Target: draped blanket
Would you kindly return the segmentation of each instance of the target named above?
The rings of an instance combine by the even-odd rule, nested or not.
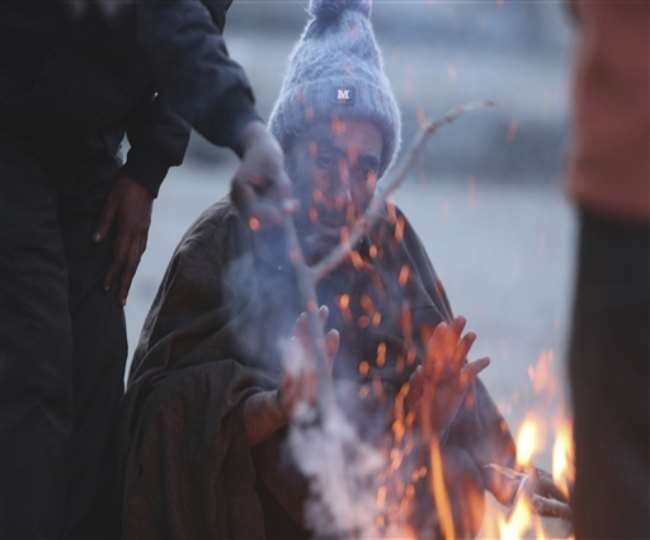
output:
[[[296,301],[295,277],[279,232],[271,229],[252,233],[226,199],[210,207],[185,234],[171,260],[143,328],[130,373],[121,428],[121,441],[123,532],[126,538],[223,539],[310,538],[301,508],[309,489],[283,450],[284,431],[254,448],[248,448],[241,404],[252,393],[276,387],[282,372],[281,351],[301,310]],[[441,321],[451,319],[452,312],[442,286],[414,230],[398,209],[392,207],[350,259],[318,285],[319,302],[330,307],[328,326],[340,330],[341,342],[333,373],[343,409],[355,412],[351,418],[363,436],[370,440],[389,425],[384,412],[422,358],[424,336]],[[490,461],[512,466],[515,446],[503,419],[480,381],[476,381],[444,444],[461,450],[469,474],[481,488],[492,488],[481,467]]]

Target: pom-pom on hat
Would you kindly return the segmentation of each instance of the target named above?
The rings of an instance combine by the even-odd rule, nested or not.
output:
[[[379,128],[383,137],[383,151],[379,175],[383,174],[393,161],[400,145],[401,123],[400,114],[389,82],[384,72],[383,62],[370,20],[371,0],[311,0],[308,11],[311,17],[290,56],[288,65],[279,95],[269,119],[269,128],[284,148],[311,123],[321,120],[326,121],[352,119],[368,120]]]
[[[309,7],[309,13],[314,17],[318,19],[337,18],[346,10],[356,10],[369,17],[371,9],[371,0],[311,0]]]

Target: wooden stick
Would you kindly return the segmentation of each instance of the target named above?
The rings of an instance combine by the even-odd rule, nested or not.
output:
[[[511,518],[512,513],[520,497],[526,497],[530,502],[535,513],[547,517],[556,517],[571,521],[572,517],[572,510],[565,496],[554,483],[550,475],[541,469],[533,468],[527,473],[489,462],[485,467],[499,474],[509,481],[518,483],[517,488],[509,505],[507,519]]]
[[[304,306],[308,321],[308,339],[314,355],[316,372],[318,376],[319,392],[319,407],[322,414],[334,403],[334,394],[330,379],[327,373],[327,361],[323,325],[318,316],[318,305],[316,286],[319,281],[340,265],[352,248],[371,228],[379,218],[384,205],[389,196],[399,187],[407,176],[428,139],[443,126],[449,124],[466,112],[493,106],[493,102],[483,101],[470,103],[451,110],[439,119],[431,122],[421,130],[408,148],[405,155],[393,172],[380,181],[368,207],[363,216],[354,224],[347,240],[339,244],[320,262],[311,268],[306,264],[293,220],[287,219],[283,226],[288,243],[289,257],[295,267],[300,306]]]

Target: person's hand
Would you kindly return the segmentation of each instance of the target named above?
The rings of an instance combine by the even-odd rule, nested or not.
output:
[[[114,189],[109,195],[104,207],[99,227],[93,238],[96,243],[104,240],[113,226],[117,226],[117,236],[115,240],[113,251],[113,260],[104,281],[104,286],[107,291],[115,286],[115,291],[118,301],[123,305],[125,304],[133,278],[139,264],[142,255],[146,248],[153,203],[153,196],[146,188],[120,172],[117,178]]]
[[[248,222],[249,226],[254,230],[264,226],[282,223],[287,216],[297,208],[297,202],[290,198],[290,183],[284,167],[284,154],[278,142],[260,121],[252,121],[244,127],[240,136],[242,143],[242,159],[233,179],[230,198]]]
[[[475,334],[471,332],[461,336],[466,323],[464,317],[457,317],[450,323],[441,322],[435,328],[426,345],[426,358],[423,364],[419,366],[410,378],[409,389],[405,404],[408,410],[414,411],[425,429],[438,436],[451,424],[464,400],[468,386],[482,370],[489,366],[489,358],[483,358],[466,364],[466,357],[476,338]]]
[[[540,516],[561,518],[568,521],[572,521],[572,512],[570,504],[570,494],[564,492],[554,481],[552,475],[543,470],[531,465],[515,469],[495,463],[484,464],[484,477],[486,481],[486,486],[500,503],[510,507],[512,512],[519,498],[523,497],[529,501],[534,512]],[[572,486],[569,486],[569,491],[572,491]]]
[[[288,420],[293,416],[298,403],[305,402],[312,406],[317,404],[319,393],[319,383],[314,360],[311,356],[308,332],[308,321],[306,313],[302,313],[296,321],[292,342],[288,348],[285,363],[285,369],[278,394],[278,403],[284,417]],[[327,372],[330,377],[332,373],[334,360],[339,348],[340,336],[338,330],[332,329],[325,335],[325,348],[327,356]],[[319,316],[323,327],[329,315],[328,307],[323,305],[319,310]],[[295,362],[296,355],[299,361]]]

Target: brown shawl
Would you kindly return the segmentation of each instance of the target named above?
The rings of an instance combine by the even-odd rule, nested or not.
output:
[[[286,258],[282,240],[276,231],[253,234],[245,227],[229,201],[222,201],[207,209],[183,237],[169,265],[144,326],[131,369],[122,422],[122,460],[124,484],[121,490],[124,536],[129,538],[246,539],[273,537],[307,537],[296,502],[305,497],[305,489],[288,471],[292,465],[279,462],[282,433],[253,450],[248,447],[241,411],[243,400],[257,390],[274,388],[281,372],[278,346],[281,336],[288,336],[298,314],[292,269]],[[451,308],[419,239],[398,209],[378,225],[372,235],[360,245],[355,265],[346,263],[319,285],[319,300],[330,307],[330,325],[341,331],[341,347],[335,363],[334,378],[377,389],[379,380],[383,397],[372,394],[359,406],[370,414],[390,401],[421,357],[420,330],[451,318]],[[448,443],[461,446],[480,472],[482,463],[495,462],[512,465],[515,447],[503,420],[480,381],[471,389],[472,406],[464,409],[449,433]],[[286,512],[291,520],[278,528],[270,514]],[[376,357],[379,343],[386,344],[386,363],[378,367]],[[371,371],[361,376],[357,368],[360,362],[367,361]],[[409,268],[408,279],[400,286],[398,277],[404,266]],[[341,294],[349,295],[349,308],[340,309]],[[358,391],[348,392],[349,401],[360,400]]]

